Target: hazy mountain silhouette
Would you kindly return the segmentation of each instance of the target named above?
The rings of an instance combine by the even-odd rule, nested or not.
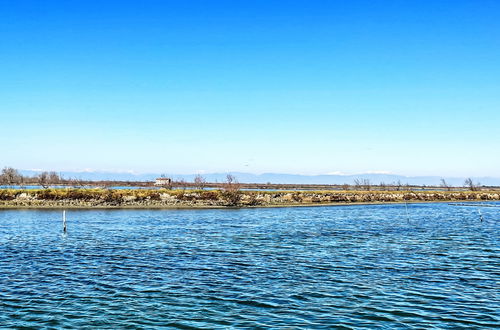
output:
[[[271,173],[255,174],[239,172],[231,172],[241,183],[278,183],[301,184],[352,184],[355,179],[368,179],[373,184],[378,184],[382,182],[388,184],[400,181],[402,184],[423,185],[439,185],[440,181],[443,177],[439,176],[407,176],[391,174],[386,174],[370,173],[350,175],[310,175]],[[147,173],[137,174],[125,172],[109,172],[97,171],[75,172],[64,172],[58,172],[65,178],[76,178],[86,180],[106,180],[129,181],[152,181],[161,175],[158,173]],[[484,185],[491,185],[500,186],[500,178],[492,177],[473,177],[474,182],[479,182]],[[208,173],[202,175],[210,182],[224,182],[228,173]],[[466,177],[444,177],[448,183],[455,186],[462,186]],[[176,180],[182,179],[189,182],[193,180],[196,174],[178,175],[180,174],[166,174]],[[26,170],[21,172],[26,175],[34,175],[39,172]]]

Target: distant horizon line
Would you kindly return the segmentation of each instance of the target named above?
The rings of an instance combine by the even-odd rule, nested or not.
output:
[[[275,172],[270,171],[262,172],[246,172],[237,170],[235,171],[197,171],[186,173],[178,173],[162,171],[147,171],[123,170],[97,169],[88,169],[63,170],[43,169],[19,169],[19,171],[30,172],[55,172],[60,173],[65,172],[86,174],[84,173],[107,174],[126,174],[135,176],[148,175],[167,175],[171,176],[194,175],[202,175],[241,174],[260,176],[265,175],[280,175],[303,176],[311,177],[322,176],[343,176],[347,177],[359,175],[383,175],[404,177],[408,178],[425,177],[454,178],[462,178],[469,177],[476,178],[480,177],[495,178],[500,178],[500,175],[487,174],[485,175],[462,175],[458,174],[452,175],[426,174],[418,174],[410,175],[397,173],[389,171],[371,171],[347,173],[340,171],[335,171],[324,173],[305,173]]]

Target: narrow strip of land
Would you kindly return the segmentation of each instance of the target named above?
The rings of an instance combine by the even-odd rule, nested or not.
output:
[[[0,189],[0,208],[137,208],[216,208],[239,207],[274,207],[297,206],[362,204],[383,203],[426,202],[458,202],[465,203],[475,201],[500,201],[500,191],[354,191],[265,191],[219,190],[178,190],[156,189],[77,189],[72,188],[62,189],[54,189]]]

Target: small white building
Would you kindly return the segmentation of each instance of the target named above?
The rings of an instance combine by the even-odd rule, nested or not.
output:
[[[161,178],[157,178],[155,181],[155,186],[170,186],[172,182],[173,181],[169,178],[165,178],[163,177]]]

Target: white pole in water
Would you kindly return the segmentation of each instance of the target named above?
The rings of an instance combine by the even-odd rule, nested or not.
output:
[[[478,212],[481,222],[483,221],[483,217],[479,208],[478,207]]]
[[[65,234],[67,230],[66,221],[66,212],[67,211],[63,210],[63,215],[62,213],[63,221],[63,231]]]

